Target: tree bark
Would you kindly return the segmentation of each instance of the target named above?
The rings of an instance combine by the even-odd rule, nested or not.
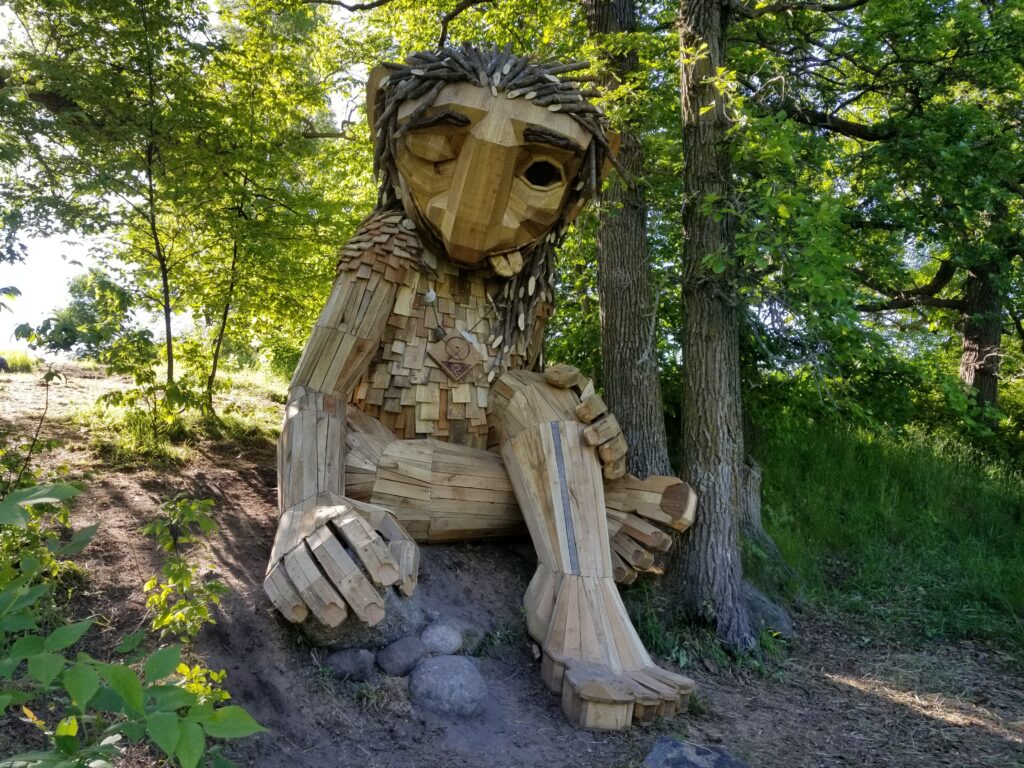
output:
[[[735,652],[751,651],[757,642],[742,591],[742,567],[739,550],[738,519],[744,500],[743,467],[745,455],[741,404],[734,220],[725,210],[709,210],[706,200],[727,204],[734,198],[728,135],[729,121],[724,97],[710,80],[724,64],[728,12],[723,0],[681,0],[680,11],[682,133],[684,161],[684,218],[682,343],[684,367],[683,392],[683,474],[700,496],[696,522],[674,553],[662,587],[679,596],[684,610],[713,624],[722,642]]]
[[[988,266],[969,269],[965,286],[961,357],[959,371],[961,381],[976,390],[978,405],[995,406],[997,400],[999,371],[1001,362],[1002,310],[1002,298],[998,286],[995,271]]]
[[[655,352],[657,307],[651,279],[646,238],[647,226],[647,206],[644,191],[639,182],[643,177],[643,152],[636,125],[625,125],[622,130],[618,162],[627,176],[615,175],[603,194],[599,214],[598,247],[598,288],[601,299],[601,340],[605,399],[620,424],[629,447],[628,460],[629,471],[641,478],[651,474],[671,474],[659,375]],[[593,36],[612,33],[635,32],[637,28],[635,0],[589,0],[586,4],[589,33]],[[634,52],[610,57],[609,66],[615,79],[623,82],[640,66]]]
[[[215,415],[213,400],[213,394],[222,346],[237,280],[238,242],[236,237],[232,244],[232,259],[229,274],[229,283],[224,306],[221,316],[218,331],[215,339],[210,372],[207,379],[205,395],[205,407],[208,414]]]

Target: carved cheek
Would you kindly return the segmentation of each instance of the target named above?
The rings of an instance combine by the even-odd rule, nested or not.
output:
[[[568,189],[565,184],[558,184],[549,189],[536,189],[518,178],[513,181],[508,204],[508,215],[515,219],[523,237],[521,244],[540,236],[557,220],[563,206]]]

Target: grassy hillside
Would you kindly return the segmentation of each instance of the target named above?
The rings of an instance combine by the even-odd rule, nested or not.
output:
[[[788,589],[813,603],[874,619],[878,632],[896,638],[943,637],[993,640],[1019,657],[1024,654],[1024,476],[963,445],[939,442],[923,433],[897,437],[811,426],[762,439],[755,451],[764,471],[764,523],[797,574]],[[755,553],[750,559],[753,572],[764,568]]]

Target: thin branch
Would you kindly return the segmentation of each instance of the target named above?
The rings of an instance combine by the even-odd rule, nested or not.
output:
[[[739,0],[730,0],[729,5],[732,10],[744,18],[751,19],[759,18],[764,16],[795,11],[812,11],[826,13],[844,12],[865,5],[869,0],[849,0],[845,2],[824,3],[820,2],[778,2],[758,8],[752,8]]]
[[[790,102],[784,102],[776,107],[783,111],[796,122],[812,127],[820,128],[852,138],[868,141],[884,141],[892,138],[897,134],[894,126],[884,123],[866,124],[839,118],[822,111],[804,108],[797,104]],[[764,106],[775,107],[769,103]]]
[[[950,299],[927,296],[909,296],[905,298],[893,299],[884,302],[866,303],[858,304],[854,306],[859,312],[874,313],[923,306],[952,309],[963,311],[966,303],[961,299]]]
[[[304,4],[319,4],[340,7],[352,12],[366,10],[371,10],[385,5],[391,2],[391,0],[370,0],[369,2],[357,3],[346,3],[339,0],[300,0]]]
[[[475,6],[489,3],[492,0],[462,0],[450,11],[444,14],[441,19],[441,29],[437,45],[438,50],[442,48],[447,44],[449,26],[451,22],[468,9]]]

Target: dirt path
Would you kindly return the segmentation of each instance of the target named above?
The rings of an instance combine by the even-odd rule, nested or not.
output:
[[[248,708],[270,731],[233,748],[238,764],[273,768],[494,766],[620,768],[638,764],[660,734],[718,745],[755,768],[839,766],[1024,766],[1024,685],[1000,655],[970,643],[898,647],[877,645],[862,629],[847,627],[839,617],[800,616],[801,640],[769,675],[754,675],[704,662],[684,670],[698,681],[700,697],[696,711],[646,729],[611,735],[573,730],[564,723],[556,698],[542,687],[531,644],[522,629],[520,598],[534,563],[527,542],[425,548],[421,587],[426,599],[492,632],[493,641],[479,663],[492,694],[481,719],[453,723],[422,715],[410,706],[403,682],[381,677],[364,685],[335,681],[319,664],[321,657],[292,627],[274,617],[259,585],[275,528],[274,447],[268,441],[245,448],[199,445],[188,464],[170,471],[115,471],[100,465],[80,431],[67,424],[68,413],[120,383],[68,365],[65,380],[51,388],[49,414],[43,435],[63,438],[65,446],[46,460],[49,465],[68,464],[73,475],[93,475],[74,509],[74,524],[101,523],[99,536],[78,558],[89,578],[81,594],[81,610],[105,617],[93,652],[113,647],[119,637],[146,622],[141,584],[157,571],[159,559],[152,544],[137,529],[156,513],[161,499],[180,493],[215,499],[221,530],[205,556],[232,590],[217,613],[218,624],[202,631],[195,650],[215,669],[226,668],[233,701]],[[30,430],[41,411],[45,392],[31,375],[0,377],[0,424]],[[144,754],[134,753],[125,764],[155,766]]]

